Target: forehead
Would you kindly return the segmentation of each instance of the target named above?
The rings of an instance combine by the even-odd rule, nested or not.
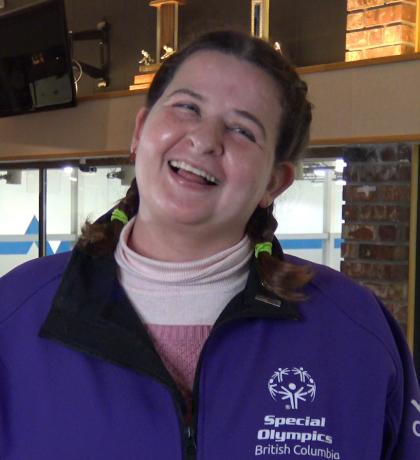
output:
[[[216,51],[199,51],[190,56],[179,68],[163,94],[167,94],[180,87],[192,89],[201,93],[205,97],[207,92],[213,96],[219,95],[224,101],[235,104],[241,104],[243,109],[259,109],[263,111],[270,109],[272,118],[274,109],[280,110],[280,96],[279,91],[272,77],[259,67],[243,59]]]

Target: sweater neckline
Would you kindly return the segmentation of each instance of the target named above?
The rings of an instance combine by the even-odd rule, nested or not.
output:
[[[149,290],[162,289],[163,284],[166,289],[193,287],[198,288],[218,287],[224,289],[247,274],[252,253],[250,240],[246,235],[235,245],[211,256],[190,262],[171,262],[159,261],[142,256],[129,247],[128,240],[135,221],[134,216],[122,230],[115,253],[115,258],[119,268],[120,276],[124,278],[124,283],[139,285],[140,282],[143,288]]]

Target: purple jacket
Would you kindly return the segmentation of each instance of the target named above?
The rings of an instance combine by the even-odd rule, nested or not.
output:
[[[295,306],[264,290],[252,263],[247,287],[229,303],[217,321],[201,354],[194,387],[194,422],[188,427],[184,421],[185,404],[117,280],[114,257],[90,257],[75,249],[69,261],[69,254],[48,257],[26,263],[0,279],[0,459],[5,460],[179,460],[183,459],[222,460],[321,458],[351,460],[420,460],[420,391],[409,352],[398,326],[371,293],[333,270],[314,264],[315,276],[306,289],[309,300]]]

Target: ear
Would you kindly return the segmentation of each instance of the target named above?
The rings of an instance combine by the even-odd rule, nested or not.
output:
[[[264,194],[259,204],[260,207],[265,208],[270,206],[276,198],[288,188],[294,182],[295,176],[295,167],[293,163],[289,162],[283,162],[274,166],[272,172],[270,181]]]
[[[130,148],[130,153],[135,154],[136,153],[143,126],[147,116],[148,112],[149,111],[145,108],[141,108],[137,114],[136,116],[135,125]]]

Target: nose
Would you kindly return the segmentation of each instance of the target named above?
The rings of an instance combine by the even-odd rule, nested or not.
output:
[[[198,154],[204,154],[221,155],[224,153],[223,134],[223,126],[218,120],[201,120],[199,124],[193,127],[188,134],[188,139],[194,152]]]

